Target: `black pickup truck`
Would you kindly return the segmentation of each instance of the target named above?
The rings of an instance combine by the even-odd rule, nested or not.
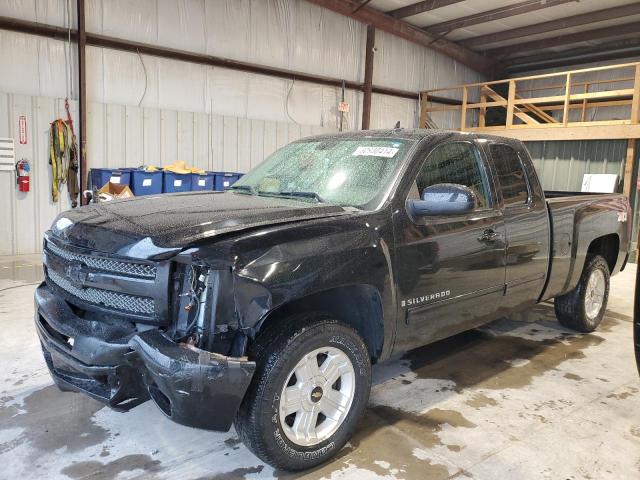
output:
[[[84,392],[116,409],[127,410],[151,398],[168,417],[183,425],[226,432],[234,424],[243,442],[264,461],[288,471],[308,468],[329,459],[346,443],[366,408],[371,382],[371,365],[394,354],[431,343],[554,298],[559,323],[584,333],[596,329],[606,309],[610,276],[623,269],[629,255],[630,211],[627,199],[621,194],[547,194],[546,198],[527,151],[520,142],[503,138],[446,131],[397,129],[318,136],[299,140],[281,148],[236,183],[231,191],[173,194],[94,204],[60,214],[43,240],[45,281],[35,290],[35,320],[47,365],[60,389]]]

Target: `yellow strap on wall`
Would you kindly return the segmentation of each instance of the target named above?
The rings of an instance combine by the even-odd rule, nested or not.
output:
[[[50,132],[50,162],[52,170],[52,200],[57,203],[58,200],[58,169],[54,146],[54,129],[57,130],[55,122],[51,125]]]

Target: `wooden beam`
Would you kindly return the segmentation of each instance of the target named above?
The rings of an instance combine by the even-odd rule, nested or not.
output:
[[[634,86],[632,96],[631,111],[630,120],[632,124],[636,124],[640,123],[640,64],[637,64],[635,70],[635,75]]]
[[[583,93],[575,93],[570,96],[570,100],[599,99],[622,97],[628,96],[633,94],[633,89],[621,89],[617,90],[609,90],[597,92]],[[521,104],[530,103],[538,104],[542,103],[563,102],[565,101],[566,93],[562,95],[558,95],[541,97],[532,97],[522,98],[514,100],[515,105]],[[562,87],[566,89],[566,84]]]
[[[368,25],[365,50],[365,66],[364,73],[363,96],[362,130],[368,130],[370,126],[371,103],[372,99],[372,86],[373,76],[374,58],[375,36],[375,27]]]
[[[463,131],[465,130],[466,124],[467,107],[468,99],[468,90],[465,86],[465,88],[463,88],[463,94],[461,111],[460,130]]]
[[[637,139],[629,139],[627,142],[627,149],[625,163],[623,185],[623,192],[630,200],[633,186],[632,184],[633,174],[635,167],[635,150]]]
[[[79,106],[79,115],[80,119],[78,127],[79,157],[79,167],[80,205],[87,205],[87,200],[84,195],[84,191],[88,189],[89,163],[87,157],[87,133],[88,129],[87,122],[87,97],[86,74],[86,27],[85,4],[84,0],[77,0],[77,24],[78,28],[77,35],[78,73],[79,86],[78,90]]]
[[[430,11],[464,1],[465,0],[427,0],[418,2],[399,8],[384,13],[394,18],[399,19],[411,16]]]
[[[563,110],[563,122],[562,122],[565,127],[569,124],[569,114],[570,112],[569,108],[571,96],[571,73],[567,73],[566,77],[565,96]],[[587,95],[586,93],[582,95]]]
[[[425,27],[426,30],[435,34],[439,34],[466,27],[479,24],[523,14],[555,6],[578,1],[576,0],[528,0],[518,3],[478,13]]]
[[[491,74],[495,63],[489,59],[457,44],[430,34],[421,29],[401,20],[396,19],[370,7],[364,7],[354,13],[353,10],[359,5],[352,0],[307,0],[307,1],[374,27],[378,30],[381,30],[417,44],[434,50],[444,54],[482,73]]]
[[[640,1],[636,3],[599,10],[583,14],[567,17],[527,26],[469,38],[458,43],[463,46],[471,48],[476,48],[481,45],[495,43],[518,38],[522,38],[533,35],[555,31],[577,26],[582,25],[640,14]]]
[[[583,122],[586,120],[587,106],[587,98],[582,99],[581,112],[581,122]],[[586,83],[585,82],[584,89],[584,93],[587,94],[589,90],[590,84]],[[569,109],[571,109],[571,105],[569,105]]]
[[[631,100],[603,101],[597,101],[591,102],[584,99],[579,102],[572,101],[569,107],[571,109],[583,109],[583,107],[587,109],[596,108],[600,108],[618,106],[626,106],[631,105]],[[540,105],[539,108],[545,111],[563,110],[565,105],[561,105]],[[457,108],[452,106],[451,108]]]
[[[479,82],[426,90],[430,95],[436,92],[440,92],[460,90],[464,87],[484,87],[496,85],[507,85],[511,79],[502,79],[493,81]],[[597,72],[613,70],[619,70],[625,68],[635,68],[640,62],[630,62],[626,63],[585,68],[570,70],[573,75]],[[556,77],[564,77],[568,71],[556,72],[518,77],[512,79],[518,82],[529,80],[537,80]],[[603,81],[603,83],[612,83],[624,80],[620,76],[609,80]],[[564,83],[559,87],[552,88],[564,88]],[[628,80],[632,80],[634,78],[624,77]],[[528,89],[524,89],[526,92]]]
[[[506,106],[507,112],[506,123],[507,129],[513,125],[514,107],[514,103],[516,95],[516,83],[514,80],[510,80],[509,83],[507,103],[507,108]]]
[[[479,118],[479,127],[483,128],[484,127],[486,126],[486,109],[487,111],[486,100],[487,98],[485,89],[481,89],[480,96],[480,103],[485,105],[480,107]]]
[[[592,47],[582,47],[555,53],[549,52],[505,61],[506,65],[504,70],[510,73],[525,72],[540,69],[559,67],[565,67],[569,65],[576,65],[594,62],[633,57],[640,54],[640,40],[636,39],[628,39],[619,41],[603,43]]]
[[[640,138],[640,124],[636,125],[627,124],[591,125],[587,125],[576,123],[569,123],[569,126],[565,127],[561,124],[542,124],[536,127],[528,125],[524,126],[516,125],[509,129],[502,127],[468,128],[465,131],[474,132],[480,132],[500,136],[519,139],[523,141],[534,141],[583,140],[610,139],[635,139]]]
[[[634,22],[612,27],[608,27],[549,38],[515,44],[497,48],[486,50],[485,54],[490,57],[495,58],[500,58],[509,56],[515,53],[537,50],[542,50],[553,47],[569,45],[576,43],[600,39],[619,37],[632,34],[640,38],[640,22]]]

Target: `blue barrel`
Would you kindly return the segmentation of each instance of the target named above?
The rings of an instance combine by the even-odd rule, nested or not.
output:
[[[231,187],[242,175],[241,173],[221,172],[215,172],[215,185],[214,190],[220,191],[225,190]]]
[[[131,188],[134,195],[137,196],[149,195],[162,193],[163,189],[163,171],[156,171],[133,170],[131,173]]]
[[[164,171],[163,182],[163,192],[168,193],[185,192],[191,190],[191,180],[192,174],[188,173],[182,174],[169,171]]]
[[[95,188],[99,189],[109,182],[116,184],[130,186],[131,170],[129,169],[120,169],[98,168],[92,168],[90,172],[90,178],[91,188]]]
[[[191,181],[191,191],[210,191],[214,189],[215,177],[215,173],[208,172],[203,174],[192,174]]]

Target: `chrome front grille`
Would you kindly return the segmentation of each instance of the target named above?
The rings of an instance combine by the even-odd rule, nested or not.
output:
[[[156,268],[154,265],[117,260],[74,252],[61,248],[51,242],[47,242],[46,249],[55,255],[67,261],[74,261],[82,263],[88,267],[102,271],[136,277],[152,279],[156,277]]]
[[[150,315],[154,315],[154,302],[152,298],[137,296],[110,291],[92,287],[82,288],[77,287],[72,284],[63,276],[52,270],[48,270],[47,274],[50,280],[60,288],[77,298],[85,302],[95,305],[135,314]]]
[[[168,278],[168,266],[158,267],[158,263],[145,262],[132,259],[109,258],[106,254],[59,242],[55,242],[45,236],[44,253],[45,271],[47,283],[65,297],[68,302],[87,310],[97,309],[128,317],[133,317],[142,322],[158,323],[167,318],[166,309],[164,305]]]

